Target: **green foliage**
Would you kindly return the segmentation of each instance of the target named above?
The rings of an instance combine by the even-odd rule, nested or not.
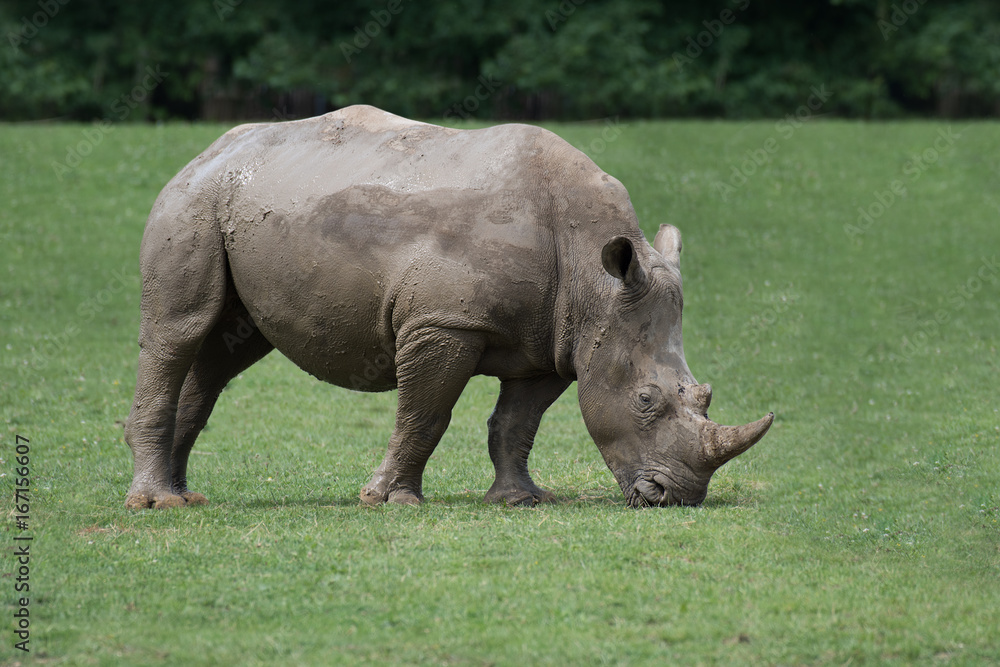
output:
[[[530,463],[537,480],[563,502],[533,509],[489,507],[479,501],[492,481],[484,424],[497,394],[496,380],[476,377],[457,406],[452,424],[427,469],[424,507],[363,509],[356,496],[382,455],[393,420],[394,394],[358,394],[316,382],[275,352],[232,382],[192,455],[192,483],[213,505],[177,511],[124,511],[132,462],[121,432],[134,385],[139,302],[138,246],[147,212],[162,185],[227,128],[219,125],[116,125],[66,174],[53,170],[93,125],[0,126],[1,265],[6,273],[0,291],[0,493],[13,498],[11,446],[16,433],[32,440],[32,657],[51,664],[790,664],[996,664],[1000,601],[1000,454],[996,391],[1000,283],[985,263],[996,260],[1000,128],[993,124],[810,122],[801,124],[686,122],[628,122],[610,133],[602,122],[550,126],[627,185],[647,236],[665,221],[684,231],[685,350],[695,376],[715,386],[714,419],[740,424],[773,409],[778,418],[764,441],[717,472],[704,507],[629,511],[584,427],[572,390],[547,413]],[[874,211],[898,179],[906,189],[867,225],[857,209]],[[764,145],[773,148],[758,167],[751,159]],[[10,615],[3,660],[12,660]],[[12,579],[4,578],[4,599],[11,605]]]
[[[256,3],[239,0],[181,0],[168,4],[86,0],[18,0],[0,5],[0,119],[34,119],[60,116],[86,120],[115,115],[108,107],[143,81],[147,67],[160,67],[169,74],[128,118],[257,118],[306,116],[355,103],[370,103],[410,117],[557,118],[700,116],[739,118],[780,117],[795,111],[813,86],[826,85],[836,91],[836,101],[823,113],[868,118],[929,114],[949,117],[994,115],[1000,103],[1000,6],[987,0],[936,3],[919,0],[800,3],[788,0],[666,4],[650,0],[434,1]],[[499,84],[480,89],[483,76]]]

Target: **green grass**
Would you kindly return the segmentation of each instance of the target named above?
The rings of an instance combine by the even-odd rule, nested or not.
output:
[[[423,507],[363,509],[356,496],[383,454],[393,417],[395,395],[363,395],[320,384],[275,353],[231,383],[193,454],[192,485],[214,501],[208,508],[134,513],[122,508],[132,463],[121,429],[134,388],[139,295],[138,246],[146,215],[162,184],[226,128],[217,125],[117,126],[60,180],[52,164],[85,139],[86,126],[0,126],[0,393],[4,511],[12,511],[15,434],[31,439],[31,655],[13,650],[14,578],[0,578],[4,615],[0,660],[64,665],[283,664],[988,664],[1000,662],[1000,432],[997,396],[1000,273],[978,272],[1000,249],[1000,125],[972,124],[922,171],[907,162],[930,147],[945,124],[812,122],[787,135],[770,123],[632,122],[602,147],[600,123],[551,126],[575,145],[604,148],[594,159],[628,187],[647,235],[667,221],[684,231],[685,351],[695,376],[715,386],[714,419],[737,424],[774,410],[777,422],[762,443],[718,472],[704,507],[630,511],[585,430],[572,389],[547,413],[531,460],[536,480],[561,496],[560,504],[529,509],[496,508],[480,502],[492,479],[484,427],[499,385],[489,377],[472,381],[427,472]],[[844,230],[896,179],[907,188],[860,236]],[[723,198],[718,184],[771,137],[771,159]],[[13,572],[14,516],[4,519],[4,572]]]

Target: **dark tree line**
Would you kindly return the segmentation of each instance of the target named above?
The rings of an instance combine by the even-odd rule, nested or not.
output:
[[[117,0],[1,0],[0,5],[0,119],[225,119],[302,117],[357,103],[368,103],[412,117],[575,119],[615,115],[649,117],[782,117],[800,107],[816,89],[829,92],[821,112],[849,117],[988,116],[1000,113],[1000,4],[989,0],[930,1],[926,0],[734,0],[712,3],[641,0],[394,0],[270,3],[263,0],[173,0],[167,4]]]

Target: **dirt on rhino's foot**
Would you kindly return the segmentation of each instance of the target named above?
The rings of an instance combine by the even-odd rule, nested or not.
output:
[[[135,510],[146,509],[163,509],[193,505],[204,505],[209,503],[207,497],[199,493],[184,490],[180,495],[172,493],[149,495],[141,493],[130,493],[125,501],[126,508]]]
[[[362,504],[369,506],[376,506],[385,503],[408,505],[419,505],[424,501],[421,493],[405,488],[399,488],[389,491],[383,487],[388,485],[373,482],[361,490],[360,497]]]
[[[189,505],[207,505],[209,502],[206,496],[200,493],[189,491],[185,491],[180,494]]]
[[[397,489],[389,494],[387,502],[394,504],[411,505],[420,505],[423,501],[423,497],[407,489]]]

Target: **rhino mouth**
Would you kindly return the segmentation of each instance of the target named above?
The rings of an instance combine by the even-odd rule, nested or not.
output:
[[[680,485],[663,471],[654,470],[642,472],[625,494],[628,505],[635,508],[648,507],[663,507],[675,505],[696,506],[703,502],[707,494],[707,484],[687,485]],[[690,485],[697,488],[684,488]]]
[[[717,424],[706,417],[701,422],[699,439],[701,443],[699,457],[703,464],[695,468],[676,458],[654,462],[636,475],[630,483],[620,483],[628,504],[633,507],[665,506],[676,505],[697,506],[704,501],[712,474],[726,462],[746,451],[763,437],[773,421],[773,412],[759,420],[740,426],[725,426]],[[705,402],[706,407],[711,398],[711,389],[707,388]]]

